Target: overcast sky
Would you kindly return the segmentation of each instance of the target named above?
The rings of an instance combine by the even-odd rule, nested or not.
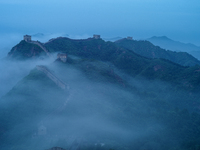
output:
[[[148,38],[152,36],[167,36],[172,39],[188,43],[189,42],[200,46],[200,0],[31,0],[0,0],[0,34],[13,33],[31,34],[40,33],[62,33],[72,35],[88,35],[99,34],[103,37],[114,37],[118,36],[122,37],[131,36],[136,39]]]

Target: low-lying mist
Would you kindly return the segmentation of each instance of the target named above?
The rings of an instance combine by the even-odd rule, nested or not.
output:
[[[1,122],[0,127],[2,143],[1,145],[4,150],[12,149],[31,150],[48,149],[52,147],[62,147],[66,149],[124,149],[168,149],[172,147],[177,147],[183,141],[178,139],[187,129],[182,127],[180,123],[185,121],[184,117],[189,115],[187,111],[182,112],[175,108],[175,106],[184,108],[188,105],[183,104],[179,104],[182,98],[179,94],[178,96],[170,84],[159,81],[150,81],[143,78],[134,78],[120,71],[109,63],[90,60],[83,60],[77,57],[72,57],[75,61],[64,63],[55,60],[55,56],[48,59],[42,60],[15,61],[5,60],[0,61],[0,68],[2,73],[0,76],[2,82],[0,86],[1,92],[0,119]],[[35,65],[44,65],[60,80],[67,84],[67,88],[63,90],[44,73],[36,69]],[[184,95],[182,91],[178,93]],[[178,121],[182,116],[182,120]]]
[[[62,90],[58,87],[43,74],[35,69],[25,78],[18,83],[5,98],[8,100],[4,103],[7,107],[2,109],[6,111],[8,117],[6,121],[9,125],[10,122],[13,125],[8,126],[8,131],[4,133],[8,141],[5,141],[4,149],[10,149],[11,147],[14,149],[45,149],[57,146],[65,148],[69,148],[74,146],[74,142],[76,142],[83,147],[89,145],[93,147],[97,144],[101,144],[101,148],[110,148],[121,149],[123,144],[123,146],[134,147],[134,143],[139,140],[156,136],[159,132],[165,130],[165,125],[154,118],[150,118],[148,110],[153,109],[145,104],[145,100],[141,100],[139,96],[130,90],[126,90],[123,86],[107,82],[103,82],[102,78],[105,78],[97,74],[96,79],[88,77],[85,73],[78,68],[71,65],[54,63],[48,67],[56,76],[66,83],[69,87],[67,90]],[[21,69],[25,73],[18,73],[18,81],[20,76],[26,75],[28,71],[34,65],[27,66],[23,68],[24,63],[20,63],[21,67],[16,65],[15,69],[15,73]],[[5,103],[9,103],[11,105],[7,105]],[[10,141],[11,145],[7,145]]]
[[[46,65],[51,63],[55,60],[56,56],[54,55],[51,56],[53,57],[43,60],[39,59],[31,60],[21,61],[6,59],[7,58],[0,60],[0,73],[1,71],[0,78],[1,83],[0,86],[0,97],[1,97],[9,91],[18,81],[22,79],[27,75],[29,74],[30,70],[32,70],[37,65]]]

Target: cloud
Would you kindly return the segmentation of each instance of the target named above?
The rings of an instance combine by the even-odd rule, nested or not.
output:
[[[14,86],[27,75],[29,74],[30,70],[32,70],[37,65],[46,65],[51,63],[55,60],[56,56],[52,55],[54,56],[50,58],[45,60],[29,60],[25,61],[7,60],[0,60],[0,73],[1,71],[0,78],[1,82],[0,87],[0,97],[4,95],[12,89],[13,87]]]
[[[80,69],[64,63],[64,68],[59,64],[53,63],[47,67],[55,72],[55,74],[70,86],[69,94],[71,95],[65,108],[63,104],[68,97],[68,92],[57,90],[53,87],[42,85],[34,80],[27,81],[22,90],[29,90],[34,93],[33,96],[27,98],[25,94],[20,94],[21,92],[13,98],[12,105],[8,106],[7,110],[11,109],[14,113],[10,113],[8,117],[17,117],[15,124],[6,134],[12,140],[7,146],[24,147],[29,147],[29,150],[36,147],[30,143],[37,143],[38,149],[46,149],[55,146],[65,146],[64,148],[73,144],[68,141],[74,141],[79,138],[85,143],[93,145],[96,143],[103,143],[114,146],[126,144],[133,144],[132,141],[148,137],[149,136],[153,136],[161,130],[163,129],[163,125],[152,119],[149,119],[145,117],[147,106],[142,103],[134,93],[119,87],[114,84],[103,82],[96,82],[88,78]],[[14,63],[10,64],[12,73],[18,76],[17,71],[21,72],[25,70],[27,74],[29,68],[34,66],[37,62],[29,61],[19,64]],[[41,124],[47,129],[47,134],[43,137],[38,134],[38,130]],[[137,122],[139,114],[144,117],[142,122]],[[12,139],[17,139],[20,138],[23,142],[18,142]],[[14,102],[19,105],[14,105],[14,110],[12,107]],[[23,69],[24,64],[26,64],[26,68]],[[40,139],[44,139],[41,144]],[[19,114],[15,113],[19,111]],[[23,116],[19,116],[20,113]],[[51,143],[48,140],[50,139]]]

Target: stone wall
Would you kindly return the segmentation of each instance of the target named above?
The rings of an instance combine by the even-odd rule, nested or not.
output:
[[[49,56],[50,56],[50,53],[48,51],[43,45],[36,41],[31,41],[29,42],[37,45]]]
[[[24,35],[24,40],[27,42],[32,43],[38,45],[49,57],[50,55],[50,54],[48,50],[39,42],[37,41],[33,41],[31,40],[31,36],[29,35]]]
[[[56,82],[56,85],[60,87],[62,89],[66,89],[68,86],[62,81],[58,78],[45,67],[45,66],[38,65],[36,66],[37,70],[41,71],[47,75],[47,77],[49,77],[55,84]]]

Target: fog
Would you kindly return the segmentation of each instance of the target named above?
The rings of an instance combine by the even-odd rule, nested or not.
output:
[[[200,18],[200,4],[198,0],[188,1],[179,1],[131,0],[84,0],[75,0],[71,1],[61,0],[57,1],[51,0],[35,1],[19,0],[0,0],[0,104],[0,149],[7,150],[44,150],[56,146],[71,150],[80,148],[84,150],[87,149],[113,149],[117,150],[138,149],[140,150],[149,149],[159,150],[178,149],[183,139],[190,141],[190,135],[195,138],[194,134],[188,134],[188,125],[194,131],[193,127],[200,122],[189,123],[185,121],[190,121],[188,110],[181,113],[180,109],[188,108],[190,112],[194,111],[194,107],[198,108],[199,102],[191,97],[186,97],[185,91],[179,91],[169,84],[161,81],[150,81],[143,78],[133,78],[111,65],[115,74],[110,74],[102,75],[101,73],[109,72],[109,63],[102,64],[102,62],[97,63],[81,59],[76,57],[77,64],[54,62],[56,58],[56,53],[50,58],[23,61],[9,60],[5,59],[11,48],[20,42],[26,34],[31,35],[33,40],[38,40],[44,43],[50,39],[61,36],[68,37],[74,39],[84,39],[90,37],[94,34],[99,34],[103,38],[125,37],[131,36],[135,39],[144,39],[154,36],[166,36],[178,41],[186,43],[192,43],[200,46]],[[36,69],[36,65],[44,65],[61,80],[69,87],[64,90],[59,87],[43,73]],[[199,131],[199,127],[195,129]]]
[[[46,65],[51,63],[55,60],[56,56],[54,55],[52,55],[52,57],[48,59],[44,60],[32,60],[22,61],[10,60],[4,59],[0,60],[0,73],[1,71],[0,78],[1,82],[0,87],[0,97],[7,93],[8,91],[12,89],[12,87],[16,85],[18,81],[19,81],[25,77],[25,76],[29,74],[30,70],[32,70],[37,65]]]
[[[94,148],[100,144],[102,148],[110,148],[121,149],[121,145],[130,147],[134,147],[134,143],[141,140],[156,136],[161,131],[165,131],[166,126],[155,119],[149,118],[149,112],[147,110],[152,109],[139,96],[132,91],[127,90],[122,86],[107,82],[104,81],[104,77],[98,76],[96,78],[90,77],[86,74],[77,66],[55,63],[50,60],[46,61],[41,61],[13,62],[9,62],[10,67],[7,68],[8,74],[2,74],[1,77],[6,81],[12,82],[8,86],[4,82],[4,86],[8,90],[15,85],[17,86],[13,88],[12,93],[3,104],[3,111],[6,107],[9,122],[13,124],[13,126],[9,126],[5,136],[9,140],[4,142],[4,150],[12,148],[15,149],[46,149],[57,146],[71,149],[78,143],[79,146],[90,146]],[[69,88],[65,90],[62,90],[49,81],[47,83],[45,78],[40,78],[43,80],[38,80],[29,76],[28,80],[20,80],[32,70],[36,64],[44,64],[59,78],[67,84]],[[138,89],[144,89],[144,86],[138,86],[143,82],[135,81],[129,77]],[[43,125],[45,133],[41,133],[40,129]],[[16,75],[15,79],[10,80],[10,79],[14,73]],[[128,78],[128,75],[121,73],[122,77]],[[157,143],[157,150],[162,146]],[[90,62],[86,62],[86,64],[90,64]],[[27,93],[21,92],[25,90]],[[145,145],[139,147],[146,147]],[[10,145],[7,145],[9,141]]]
[[[0,59],[4,58],[6,57],[8,53],[14,45],[15,45],[22,39],[22,35],[15,33],[10,33],[6,34],[1,34],[0,37],[1,41],[0,39]]]
[[[170,146],[175,147],[180,144],[177,134],[172,135],[167,119],[163,119],[169,110],[174,110],[175,107],[185,108],[192,107],[182,102],[184,95],[184,91],[179,91],[178,95],[169,83],[158,81],[150,81],[143,78],[134,78],[119,70],[113,65],[107,62],[84,60],[76,56],[68,56],[77,63],[64,63],[56,61],[56,54],[53,54],[50,58],[21,61],[6,59],[0,59],[0,78],[1,82],[0,87],[1,107],[0,118],[2,123],[0,127],[3,131],[1,137],[3,141],[1,145],[4,150],[17,149],[27,149],[31,150],[48,149],[55,146],[62,147],[66,149],[75,149],[79,147],[87,149],[89,147],[93,149],[108,149],[168,149]],[[40,71],[36,69],[36,65],[44,65],[63,82],[68,85],[64,91],[59,87]],[[126,85],[122,84],[117,80],[111,81],[105,76],[101,74],[101,71],[109,71],[110,65],[117,76],[127,83]],[[33,40],[39,40],[45,43],[56,34],[38,34],[33,36]],[[60,33],[55,36],[64,36],[76,38],[87,37],[88,35],[79,36],[63,34]],[[18,36],[13,36],[14,38],[8,43],[3,43],[11,47],[10,43],[18,43]],[[1,52],[2,58],[6,57],[5,52]],[[94,69],[90,71],[90,65]]]

